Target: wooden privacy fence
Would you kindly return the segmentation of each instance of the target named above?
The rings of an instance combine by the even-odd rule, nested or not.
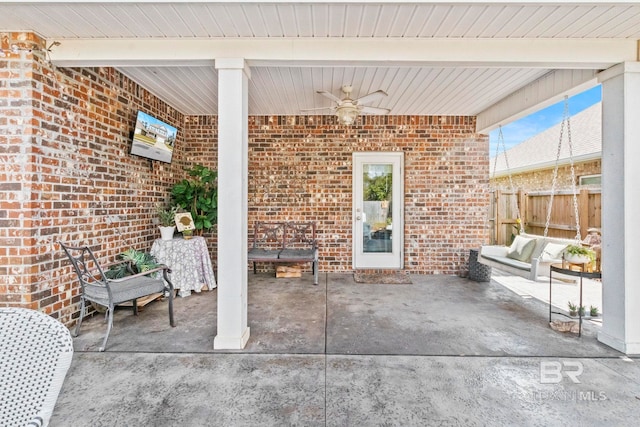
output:
[[[525,231],[530,234],[543,235],[545,227],[547,212],[551,197],[551,191],[525,192],[521,190],[514,192],[506,190],[494,190],[492,194],[489,212],[490,235],[492,244],[510,244],[514,235],[518,233],[517,220],[517,207],[519,209]],[[573,193],[569,190],[556,191],[554,196],[548,232],[549,237],[558,237],[573,238],[576,234],[576,225],[573,200]],[[581,189],[577,195],[577,208],[580,221],[580,234],[582,239],[586,238],[588,228],[601,228],[601,189]]]

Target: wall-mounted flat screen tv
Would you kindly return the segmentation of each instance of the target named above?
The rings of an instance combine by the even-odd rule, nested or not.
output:
[[[168,163],[171,162],[177,131],[175,127],[169,125],[146,113],[139,111],[137,115],[131,150],[131,154],[140,156]]]

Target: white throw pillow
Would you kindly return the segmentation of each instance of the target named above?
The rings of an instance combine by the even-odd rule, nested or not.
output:
[[[545,246],[540,257],[541,261],[546,262],[556,261],[562,259],[562,253],[567,246],[567,244],[561,244],[548,242]]]

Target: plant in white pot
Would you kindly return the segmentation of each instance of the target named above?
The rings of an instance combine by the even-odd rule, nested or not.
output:
[[[564,259],[568,262],[574,264],[587,264],[593,262],[595,259],[596,254],[592,249],[579,245],[568,245],[564,251]]]
[[[162,240],[172,240],[176,228],[175,223],[175,215],[179,207],[175,206],[174,207],[166,208],[160,207],[157,209],[157,213],[160,223],[159,227],[161,235]]]

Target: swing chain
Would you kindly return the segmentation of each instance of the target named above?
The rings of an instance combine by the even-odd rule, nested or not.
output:
[[[563,119],[560,126],[560,135],[558,144],[557,149],[555,165],[553,172],[552,179],[551,192],[548,205],[545,226],[543,237],[547,237],[550,222],[553,203],[555,194],[555,190],[557,183],[557,177],[558,173],[559,161],[564,131],[564,127],[565,123],[567,107],[565,103],[565,112],[563,115]]]
[[[499,127],[498,144],[498,152],[502,146],[506,169],[508,171],[508,175],[509,187],[513,196],[517,195],[513,182],[511,171],[506,150],[506,146],[503,135],[502,130],[502,126]],[[518,226],[518,233],[521,234],[524,232],[523,227],[523,223],[520,217],[520,213],[518,204],[518,200],[516,198],[515,206],[515,210],[516,218]],[[496,172],[497,160],[498,156],[496,154],[496,160],[494,163],[494,170],[493,175],[495,179]]]
[[[563,119],[560,126],[560,136],[557,149],[555,167],[554,167],[551,190],[546,219],[543,237],[547,237],[551,216],[554,198],[557,182],[559,163],[564,132],[564,127],[566,122],[570,164],[570,171],[572,187],[574,215],[576,222],[576,234],[575,239],[577,243],[581,240],[580,231],[580,221],[579,216],[575,175],[575,169],[573,159],[573,153],[569,113],[568,97],[565,96]]]
[[[576,183],[575,169],[574,165],[573,156],[573,152],[570,123],[567,119],[567,128],[568,142],[570,162],[570,174],[572,186],[573,202],[574,213],[576,224],[576,234],[575,239],[577,245],[581,240],[581,233],[580,220],[578,206]],[[567,118],[568,116],[568,102],[566,102],[565,107],[567,110]]]

